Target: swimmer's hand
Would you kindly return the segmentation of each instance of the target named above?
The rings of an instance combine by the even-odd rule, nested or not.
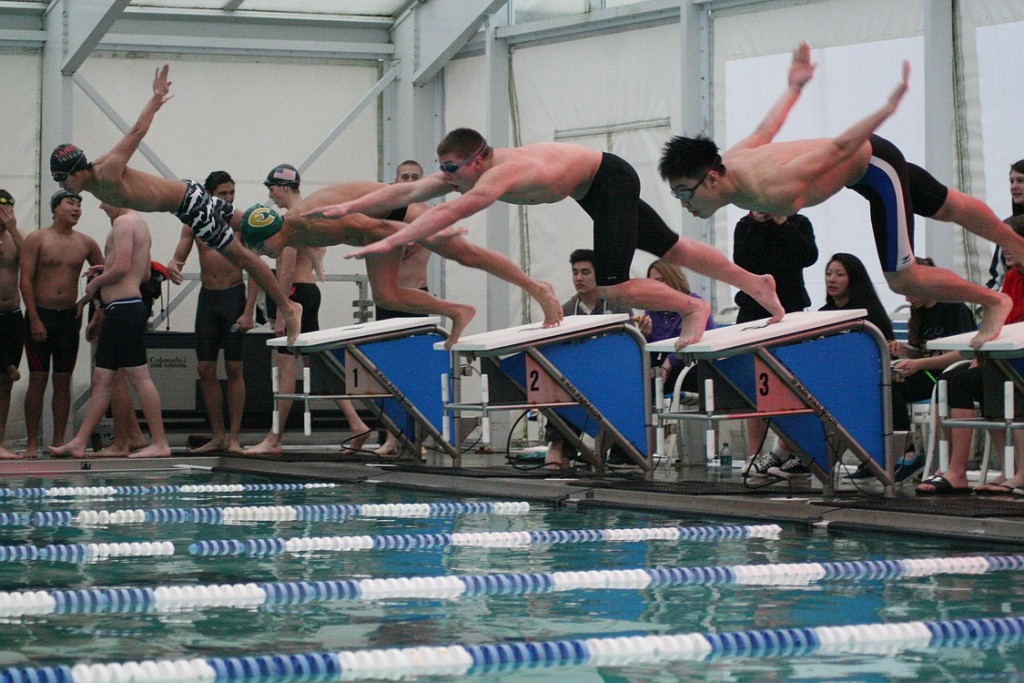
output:
[[[801,90],[812,78],[817,65],[811,62],[810,57],[810,47],[807,42],[803,42],[794,50],[788,80],[790,87],[794,87]]]
[[[386,238],[370,244],[346,255],[345,259],[362,259],[372,255],[381,255],[386,254],[393,250],[394,246],[389,243]]]
[[[158,98],[161,106],[174,96],[168,93],[172,82],[168,80],[169,65],[165,64],[156,70],[153,85],[154,98]]]
[[[305,218],[315,219],[332,218],[341,218],[353,212],[349,209],[350,203],[346,202],[339,204],[333,205],[310,210],[301,214]]]

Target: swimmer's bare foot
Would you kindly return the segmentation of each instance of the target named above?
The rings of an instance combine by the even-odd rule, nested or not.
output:
[[[375,450],[375,454],[379,456],[391,455],[397,451],[397,439],[391,432],[387,432],[386,440]]]
[[[48,450],[52,456],[59,458],[65,458],[69,457],[78,458],[82,458],[86,457],[86,449],[84,444],[79,445],[73,439],[71,442],[58,446],[49,446]]]
[[[226,449],[225,448],[226,452],[238,455],[241,455],[245,453],[245,449],[241,446],[240,442],[236,439],[237,440],[230,441]]]
[[[472,306],[460,304],[454,304],[456,311],[450,316],[452,321],[452,328],[448,338],[445,342],[444,346],[445,350],[449,350],[459,339],[461,335],[476,314],[476,309]]]
[[[775,323],[781,321],[785,314],[785,310],[780,301],[777,295],[775,281],[772,275],[768,274],[756,276],[757,282],[753,288],[745,291],[749,295],[757,301],[771,315],[769,323]]]
[[[999,302],[992,306],[985,306],[982,311],[981,324],[977,334],[970,341],[970,346],[976,349],[986,342],[997,338],[1013,305],[1012,299],[1005,294],[1001,294]]]
[[[340,450],[345,451],[360,451],[363,447],[368,439],[372,436],[372,431],[364,425],[363,429],[353,428],[353,432],[355,435],[343,443]]]
[[[244,455],[255,455],[278,454],[282,453],[281,441],[279,437],[269,433],[260,443],[244,451]]]
[[[128,447],[115,444],[110,444],[110,445],[98,451],[94,451],[92,457],[102,458],[125,457],[129,455],[130,451]]]
[[[20,453],[16,453],[8,450],[0,446],[0,460],[17,460],[26,459],[25,455]]]
[[[36,443],[29,442],[26,446],[25,451],[21,454],[23,459],[33,459],[37,458],[38,454],[38,447]]]
[[[188,449],[188,453],[193,454],[198,454],[214,452],[222,452],[227,450],[227,440],[226,436],[212,438],[206,443],[194,448]]]
[[[284,311],[287,340],[288,345],[292,345],[300,334],[301,330],[302,305],[289,300],[289,307]]]
[[[154,443],[138,451],[129,454],[128,458],[149,458],[168,457],[172,454],[168,443],[164,443],[160,444]]]
[[[564,313],[560,302],[553,287],[550,283],[543,281],[535,281],[535,285],[531,294],[541,307],[544,314],[544,320],[543,327],[547,328],[559,325],[563,319]]]
[[[676,348],[682,348],[698,342],[708,326],[708,317],[711,313],[711,304],[701,299],[694,299],[693,302],[697,304],[696,308],[687,313],[683,314],[682,321],[679,331],[679,337],[676,341]]]

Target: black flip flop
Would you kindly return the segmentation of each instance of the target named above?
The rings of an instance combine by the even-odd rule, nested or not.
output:
[[[915,494],[919,496],[945,496],[970,495],[973,490],[969,487],[955,487],[946,479],[941,475],[936,474],[921,482],[915,489]],[[928,484],[932,486],[934,490],[923,490],[919,487],[924,484]]]

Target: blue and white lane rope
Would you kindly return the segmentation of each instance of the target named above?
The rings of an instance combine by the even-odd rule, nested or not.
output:
[[[522,547],[527,545],[598,542],[636,542],[654,540],[678,541],[697,540],[717,540],[731,538],[778,538],[782,528],[777,525],[728,525],[700,527],[662,527],[619,529],[586,529],[464,533],[418,533],[414,534],[278,538],[213,540],[196,542],[189,546],[189,554],[199,556],[249,555],[271,555],[315,551],[327,551],[340,552],[391,549],[415,549],[454,546],[491,547]]]
[[[1020,642],[1024,637],[1024,616],[952,620],[766,629],[730,632],[509,642],[495,644],[432,646],[292,654],[270,654],[239,657],[83,664],[48,667],[12,667],[0,670],[0,680],[11,683],[155,683],[159,682],[202,683],[285,682],[319,680],[344,680],[431,676],[453,677],[544,666],[606,666],[729,657],[783,657],[858,652],[892,655],[910,649],[949,647],[985,647]]]
[[[173,543],[168,541],[148,542],[84,543],[72,544],[54,544],[43,546],[22,545],[0,546],[0,562],[7,561],[93,562],[125,557],[141,557],[172,556],[176,552]]]
[[[304,490],[327,488],[336,488],[343,485],[331,482],[307,482],[301,483],[220,484],[188,485],[160,485],[61,487],[40,488],[36,487],[8,488],[0,488],[0,498],[15,498],[32,499],[66,497],[78,498],[83,497],[103,497],[114,496],[129,497],[182,494],[257,492]]]
[[[432,548],[451,546],[474,547],[520,547],[532,544],[599,542],[637,542],[651,540],[679,541],[683,540],[710,541],[731,538],[777,538],[782,529],[776,525],[754,525],[750,526],[682,527],[595,530],[591,529],[507,532],[349,536],[281,539],[273,538],[193,542],[188,552],[195,556],[254,555],[266,556],[290,552],[386,550]],[[118,557],[134,557],[174,555],[176,551],[170,540],[140,543],[54,544],[40,547],[28,545],[0,546],[0,562],[48,561],[71,562],[96,562]]]
[[[0,513],[0,526],[74,526],[149,523],[199,523],[218,524],[253,521],[328,521],[364,516],[398,518],[412,518],[443,517],[467,514],[514,515],[526,514],[531,509],[528,502],[503,501],[499,502],[446,502],[424,503],[294,505],[266,506],[131,509],[127,510],[43,511],[31,513]]]
[[[738,584],[753,585],[806,585],[819,580],[896,579],[944,574],[978,575],[998,571],[1024,571],[1024,554],[1007,556],[963,557],[821,563],[661,568],[442,576],[211,585],[100,588],[0,593],[0,617],[47,614],[200,610],[215,607],[252,607],[334,601],[418,598],[425,599],[453,599],[480,595],[544,593],[591,589],[634,590],[665,586]]]

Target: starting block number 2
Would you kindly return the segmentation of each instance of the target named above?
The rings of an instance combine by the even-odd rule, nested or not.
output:
[[[525,360],[526,380],[526,400],[528,404],[545,404],[571,402],[571,398],[561,385],[556,382],[532,357],[526,356]]]
[[[755,388],[757,411],[762,412],[768,412],[805,409],[805,405],[786,383],[781,379],[759,358],[755,357],[754,369],[755,373]]]

